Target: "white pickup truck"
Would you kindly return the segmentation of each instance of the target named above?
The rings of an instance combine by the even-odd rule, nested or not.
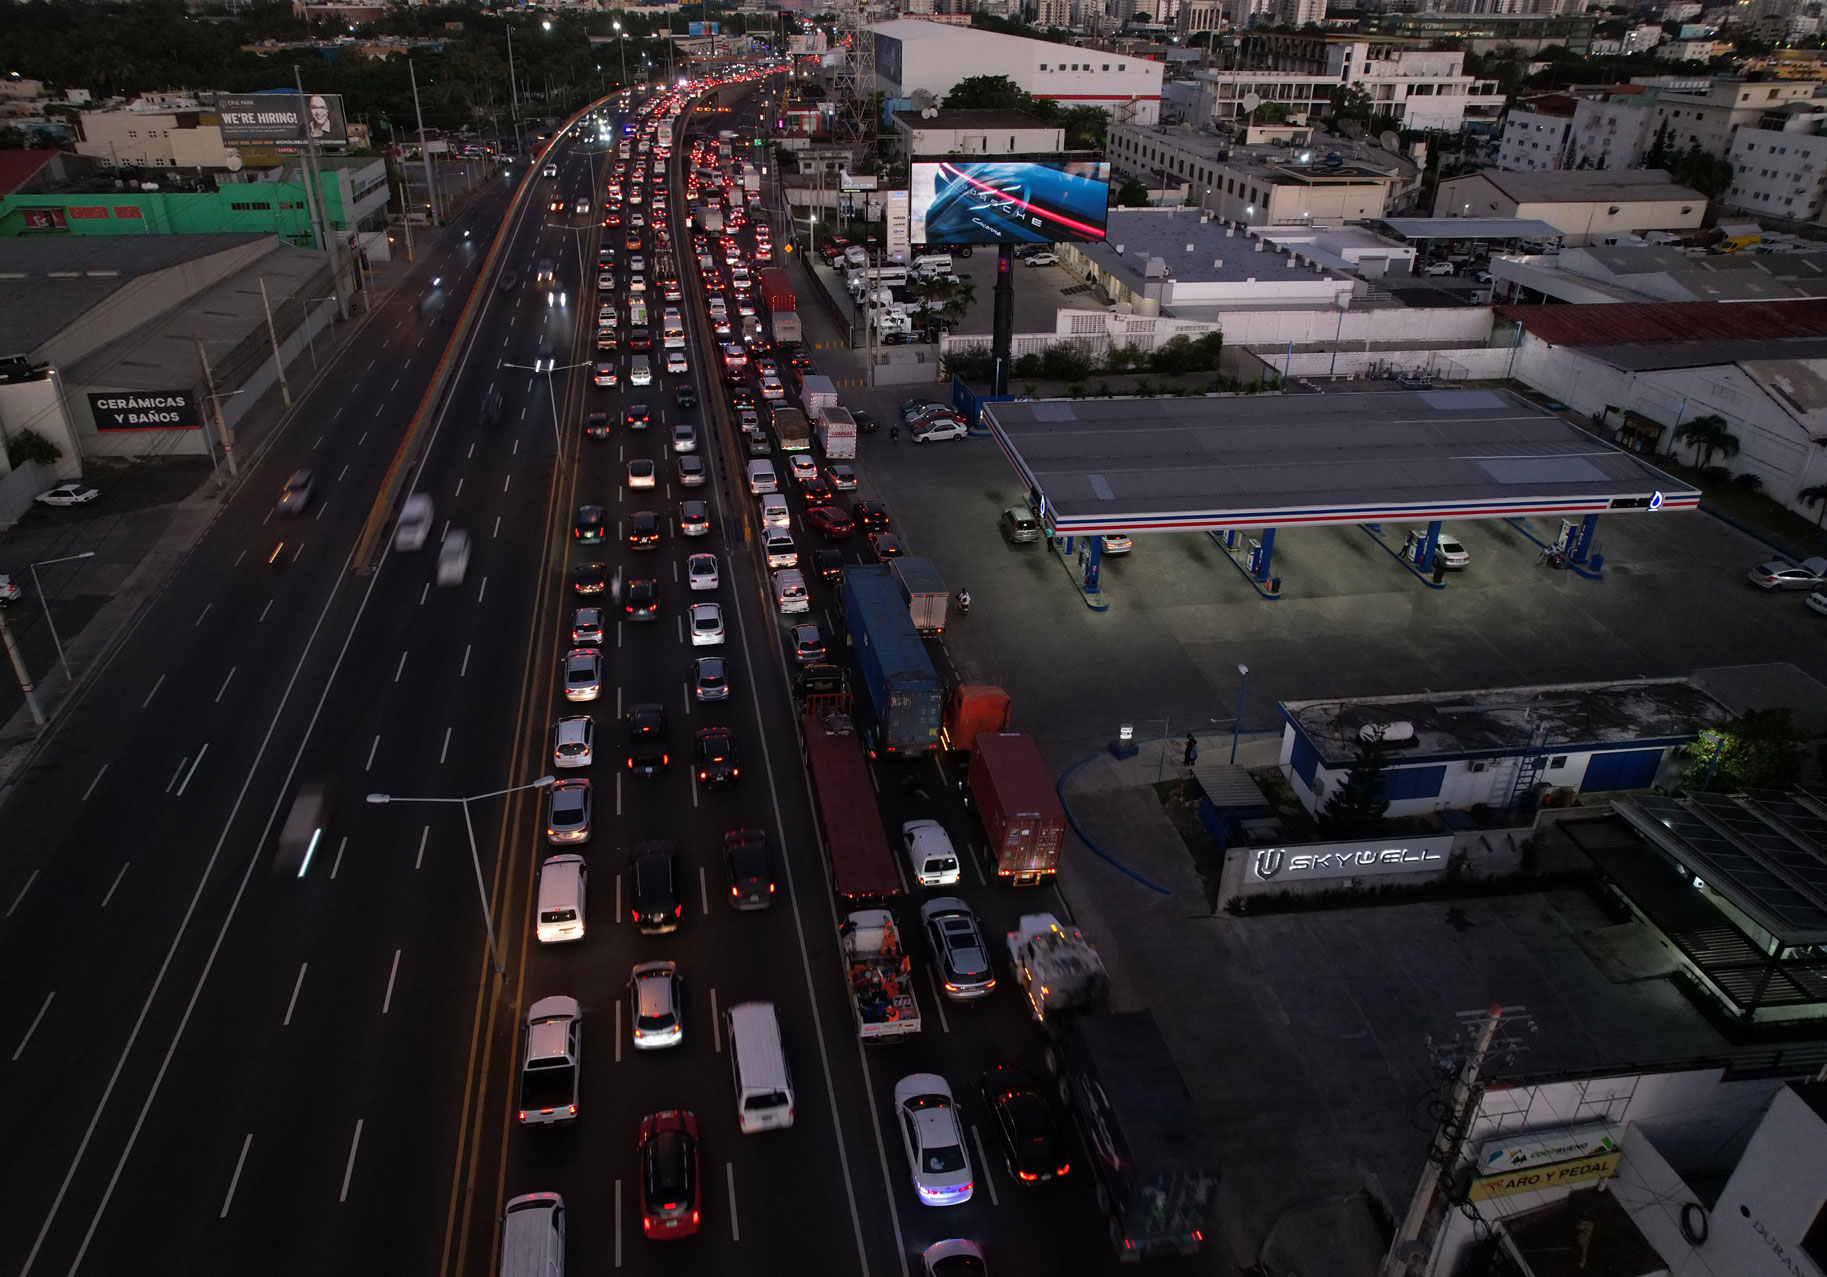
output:
[[[1064,926],[1051,914],[1022,915],[1018,929],[1005,935],[1014,976],[1026,994],[1032,1019],[1046,1024],[1049,1017],[1067,1012],[1098,1009],[1107,997],[1109,980],[1101,957],[1076,928]]]
[[[850,913],[839,928],[859,1034],[865,1042],[889,1041],[921,1031],[921,1018],[911,979],[911,961],[891,913],[883,909],[870,909]]]

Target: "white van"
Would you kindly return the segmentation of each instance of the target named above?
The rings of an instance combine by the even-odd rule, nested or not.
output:
[[[397,522],[394,548],[399,551],[411,552],[421,549],[427,541],[433,520],[434,512],[432,499],[426,493],[415,493],[407,498]]]
[[[652,370],[648,356],[641,354],[632,355],[629,369],[628,378],[630,386],[650,386],[652,382]]]
[[[563,1277],[565,1269],[565,1209],[562,1197],[558,1193],[542,1192],[515,1197],[506,1204],[503,1220],[503,1251],[499,1269],[500,1277]]]
[[[777,492],[769,492],[761,495],[761,515],[764,528],[785,530],[791,527],[790,512],[785,497]]]
[[[550,857],[541,864],[538,891],[538,907],[536,937],[540,943],[557,943],[581,940],[585,932],[585,902],[587,870],[583,855],[570,854]]]
[[[461,586],[464,580],[470,556],[470,543],[467,531],[452,529],[446,536],[440,547],[436,570],[436,582],[440,587]]]
[[[790,1127],[793,1123],[794,1092],[790,1071],[783,1049],[775,1005],[765,1002],[733,1004],[725,1013],[725,1035],[728,1042],[740,1129],[745,1133]]]
[[[953,258],[948,253],[915,256],[909,265],[909,269],[914,273],[920,275],[934,274],[943,275],[950,274],[954,271]]]
[[[803,573],[795,569],[786,569],[773,573],[774,591],[778,609],[782,614],[809,612],[809,597]]]
[[[750,460],[747,465],[747,480],[751,494],[758,495],[778,492],[778,480],[771,461],[764,458]]]

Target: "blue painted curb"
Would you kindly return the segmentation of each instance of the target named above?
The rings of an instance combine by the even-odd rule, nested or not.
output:
[[[1056,793],[1061,803],[1068,823],[1076,835],[1093,853],[1117,870],[1141,885],[1164,896],[1172,896],[1171,890],[1149,880],[1108,854],[1093,841],[1081,826],[1073,812],[1065,792],[1066,782],[1077,770],[1098,757],[1099,751],[1068,767],[1056,782]]]

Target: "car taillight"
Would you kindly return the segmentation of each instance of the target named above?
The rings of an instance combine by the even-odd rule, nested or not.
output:
[[[774,893],[776,888],[774,883],[770,881],[768,888],[770,894]]]
[[[682,915],[682,905],[675,905],[675,917],[678,917]]]
[[[1032,1182],[1039,1180],[1036,1174],[1024,1171],[1018,1173],[1018,1178],[1023,1181]]]
[[[575,1116],[577,1112],[577,1106],[574,1104],[567,1106],[568,1115]]]
[[[527,1118],[527,1112],[521,1109],[518,1113],[518,1120],[524,1123]]]
[[[1062,1164],[1056,1172],[1056,1176],[1064,1176],[1069,1172],[1070,1166],[1069,1164]]]

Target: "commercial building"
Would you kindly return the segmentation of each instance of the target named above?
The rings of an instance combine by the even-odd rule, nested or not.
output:
[[[1814,99],[1824,86],[1804,80],[1747,80],[1735,77],[1671,76],[1637,77],[1629,85],[1576,87],[1570,91],[1579,101],[1565,167],[1616,169],[1639,167],[1658,140],[1666,150],[1681,151],[1694,147],[1722,157],[1729,153],[1734,135],[1742,127],[1759,125],[1767,112]]]
[[[1668,173],[1659,170],[1520,172],[1489,169],[1439,182],[1433,211],[1436,217],[1458,216],[1538,219],[1558,228],[1568,245],[1594,243],[1607,234],[1690,230],[1701,226],[1708,205],[1704,196],[1674,182]]]
[[[1094,105],[1110,112],[1113,123],[1152,124],[1159,121],[1163,69],[1160,63],[1056,43],[913,19],[902,19],[873,26],[877,83],[890,101],[907,100],[922,91],[940,103],[960,80],[977,76],[1007,76],[1031,96],[1057,101],[1065,106]]]
[[[1759,125],[1739,127],[1732,141],[1729,157],[1735,170],[1730,187],[1721,197],[1721,204],[1786,219],[1820,221],[1827,196],[1827,137],[1820,136],[1827,123],[1827,101],[1811,100],[1766,113]]]
[[[1332,94],[1343,84],[1367,93],[1375,113],[1391,122],[1387,127],[1455,132],[1469,123],[1495,124],[1506,100],[1496,83],[1465,74],[1463,52],[1408,47],[1406,42],[1319,36],[1251,44],[1258,53],[1249,60],[1268,65],[1234,70],[1203,70],[1193,76],[1199,95],[1193,118],[1196,123],[1227,123],[1247,113],[1246,99],[1279,105],[1293,122],[1316,120],[1330,111]]]
[[[1749,303],[1827,298],[1827,252],[1709,254],[1637,242],[1569,248],[1545,255],[1504,255],[1491,258],[1495,296],[1504,301],[1529,304],[1548,302],[1579,305],[1709,301]]]
[[[924,111],[898,111],[892,116],[895,146],[905,156],[957,155],[1013,155],[1055,153],[1064,149],[1064,131],[1023,112],[1012,110],[950,110],[930,108]]]
[[[1565,93],[1550,93],[1525,98],[1505,114],[1495,167],[1513,171],[1567,168],[1565,160],[1578,100]]]

